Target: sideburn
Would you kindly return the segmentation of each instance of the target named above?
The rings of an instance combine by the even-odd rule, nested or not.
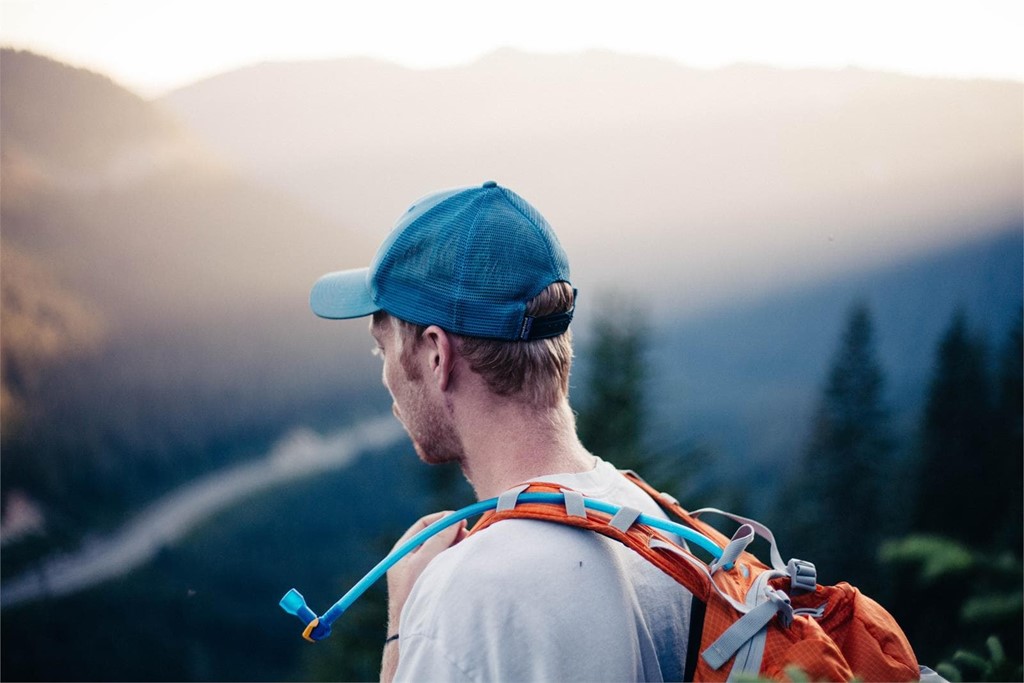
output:
[[[402,342],[402,347],[399,357],[400,363],[406,375],[406,378],[411,381],[419,381],[423,379],[423,372],[420,366],[414,361],[413,354],[419,347],[421,343],[421,334],[409,335],[404,334],[400,331],[399,335]]]

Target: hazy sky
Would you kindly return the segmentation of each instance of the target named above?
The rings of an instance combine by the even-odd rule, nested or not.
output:
[[[415,67],[445,66],[466,62],[504,45],[537,52],[571,52],[592,48],[661,55],[692,66],[713,67],[740,61],[787,66],[842,67],[848,65],[925,75],[1024,79],[1024,3],[1019,0],[840,0],[718,0],[698,2],[683,0],[518,0],[494,3],[483,0],[399,1],[255,0],[1,0],[0,39],[4,45],[31,49],[105,74],[149,97],[213,74],[255,62],[367,55]]]

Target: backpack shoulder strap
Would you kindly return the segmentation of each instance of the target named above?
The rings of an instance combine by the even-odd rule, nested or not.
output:
[[[631,470],[620,470],[622,475],[646,493],[667,513],[677,518],[687,526],[712,539],[721,547],[725,547],[730,542],[730,538],[682,507],[676,498],[667,493],[658,491],[635,472]],[[755,556],[748,553],[744,553],[743,560],[748,563],[764,566]]]
[[[814,591],[817,579],[817,572],[813,563],[798,559],[791,559],[787,562],[783,561],[775,537],[769,528],[758,521],[709,507],[693,511],[686,511],[673,496],[656,490],[636,473],[630,470],[621,470],[623,475],[647,493],[668,512],[681,519],[689,526],[720,543],[726,537],[709,524],[700,519],[701,515],[714,514],[728,519],[737,524],[749,526],[755,534],[765,540],[769,544],[771,569],[786,573],[790,580],[789,591],[794,595]],[[769,567],[757,557],[749,553],[743,553],[742,559],[746,564],[765,568]]]
[[[511,519],[529,519],[553,522],[594,531],[619,542],[635,551],[660,569],[674,578],[704,603],[710,590],[706,565],[697,557],[677,552],[665,552],[665,547],[678,547],[664,533],[646,524],[636,523],[640,516],[640,511],[626,507],[621,508],[614,515],[585,507],[583,495],[548,482],[534,482],[525,486],[510,490],[507,497],[494,511],[483,514],[469,533],[475,534],[500,521]],[[523,493],[554,493],[564,495],[565,505],[515,501]]]

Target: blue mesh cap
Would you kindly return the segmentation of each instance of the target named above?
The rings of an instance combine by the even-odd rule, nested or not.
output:
[[[330,273],[317,280],[311,292],[311,307],[318,316],[335,320],[362,317],[383,310],[402,320],[422,325],[437,325],[450,332],[469,336],[509,340],[527,340],[557,336],[567,330],[573,311],[534,318],[526,316],[526,303],[554,282],[569,282],[569,261],[550,226],[537,210],[515,193],[490,181],[478,186],[438,192],[425,197],[408,208],[379,249],[370,267]]]

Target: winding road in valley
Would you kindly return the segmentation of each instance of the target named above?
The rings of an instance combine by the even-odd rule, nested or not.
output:
[[[88,542],[77,552],[45,560],[39,568],[0,584],[0,607],[4,608],[42,598],[66,595],[125,574],[151,560],[159,550],[180,540],[184,535],[216,513],[258,492],[318,473],[346,466],[361,452],[388,446],[401,438],[404,433],[399,424],[390,414],[327,436],[320,436],[307,429],[297,429],[277,443],[267,456],[202,477],[154,502],[109,537]]]

